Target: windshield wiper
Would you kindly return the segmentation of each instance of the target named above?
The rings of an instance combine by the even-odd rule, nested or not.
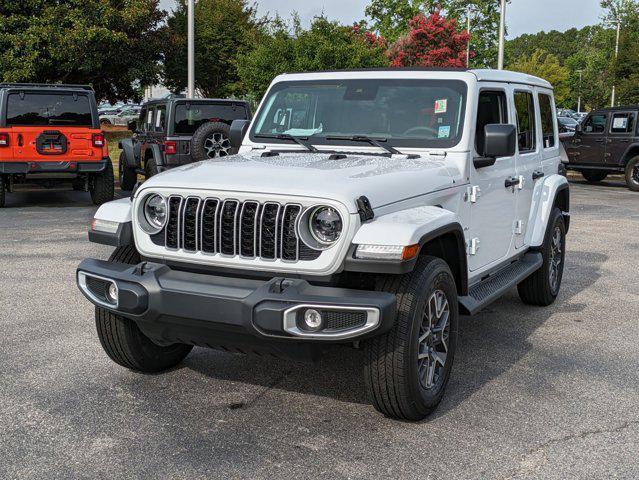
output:
[[[353,136],[327,136],[325,140],[343,140],[361,142],[365,142],[383,149],[392,154],[402,154],[393,147],[389,145],[385,145],[381,142],[386,142],[389,140],[385,138],[374,138],[363,135],[355,135]]]
[[[292,141],[298,144],[303,147],[307,150],[311,152],[317,152],[318,150],[312,145],[304,142],[308,140],[308,137],[297,137],[289,134],[282,133],[278,134],[259,134],[253,135],[257,138],[266,138],[282,140],[287,140]]]

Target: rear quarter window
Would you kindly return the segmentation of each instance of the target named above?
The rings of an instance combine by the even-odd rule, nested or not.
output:
[[[192,103],[193,104],[181,103],[175,106],[175,110],[174,133],[180,135],[191,135],[203,124],[212,121],[220,121],[230,124],[234,119],[247,119],[247,112],[244,106],[240,105],[202,104]]]
[[[87,95],[71,93],[57,93],[53,94],[43,93],[16,92],[8,94],[6,120],[7,126],[65,126],[92,127],[93,123],[91,104]]]

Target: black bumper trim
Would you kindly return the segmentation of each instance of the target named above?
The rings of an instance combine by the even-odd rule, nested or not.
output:
[[[88,234],[89,241],[95,243],[117,247],[132,245],[134,241],[133,237],[132,222],[127,222],[125,223],[121,223],[115,233],[96,231],[89,229]]]
[[[268,281],[226,277],[178,271],[162,264],[144,262],[135,266],[86,258],[78,267],[78,271],[112,280],[117,284],[120,295],[127,294],[127,305],[113,311],[134,320],[145,334],[159,343],[191,343],[201,345],[217,344],[224,334],[242,334],[265,341],[343,343],[374,336],[389,330],[394,323],[396,312],[396,297],[390,293],[365,291],[311,285],[307,281],[299,279],[273,278]],[[327,306],[346,306],[379,309],[379,322],[376,328],[363,334],[337,340],[330,338],[323,339],[294,336],[284,332],[283,318],[284,312],[294,306],[302,304],[317,304]],[[83,292],[88,299],[95,303],[87,294]]]
[[[37,160],[21,162],[0,162],[0,174],[27,174],[50,173],[98,173],[104,171],[107,165],[111,161],[109,157],[105,157],[101,160],[97,161],[79,161],[69,160],[58,162]],[[73,163],[73,168],[70,167]]]

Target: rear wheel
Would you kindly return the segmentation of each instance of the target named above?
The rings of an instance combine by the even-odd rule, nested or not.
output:
[[[639,156],[631,159],[628,163],[626,167],[625,174],[626,183],[629,189],[633,191],[639,191]]]
[[[366,361],[364,373],[366,385],[374,407],[386,416],[399,419],[416,421],[422,419],[432,412],[440,402],[449,379],[456,349],[458,325],[458,309],[456,284],[448,265],[441,259],[429,256],[420,258],[413,272],[402,276],[388,276],[381,283],[379,289],[397,295],[397,317],[393,329],[386,334],[370,339],[365,343]]]
[[[608,171],[592,170],[586,170],[581,172],[586,181],[590,183],[595,183],[603,181],[608,175]]]
[[[222,122],[210,122],[202,125],[197,129],[193,135],[191,142],[191,154],[193,161],[199,161],[227,156],[236,153],[232,147],[230,141],[230,126]]]
[[[530,305],[545,306],[551,305],[555,300],[559,292],[563,276],[565,253],[565,241],[566,235],[564,218],[560,209],[555,208],[551,214],[545,238],[541,250],[543,261],[542,267],[518,285],[518,293],[523,302]]]
[[[145,164],[145,174],[146,178],[150,178],[153,176],[158,174],[159,172],[157,164],[154,158],[149,158]]]
[[[119,158],[118,171],[120,188],[124,191],[131,191],[134,187],[137,181],[137,174],[135,168],[127,167],[126,156],[122,151]]]
[[[100,205],[114,199],[114,178],[113,167],[110,161],[107,162],[105,170],[97,174],[94,174],[89,189],[93,203],[96,205]]]
[[[192,349],[192,345],[174,344],[167,346],[161,346],[156,344],[146,336],[142,332],[134,321],[115,314],[101,307],[96,307],[95,312],[96,328],[102,347],[112,360],[123,367],[136,371],[150,373],[163,371],[171,368],[180,363]],[[139,254],[133,246],[117,247],[108,261],[121,263],[136,264],[141,261]]]

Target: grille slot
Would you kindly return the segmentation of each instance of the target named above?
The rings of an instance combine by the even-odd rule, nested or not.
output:
[[[186,197],[174,195],[168,198],[169,215],[164,234],[164,247],[172,249],[181,249],[188,253],[203,252],[209,254],[221,254],[227,256],[240,256],[244,258],[259,258],[269,260],[279,259],[292,262],[316,260],[322,252],[314,249],[302,242],[297,234],[297,224],[304,207],[298,204],[281,204],[274,202],[241,201],[233,199]],[[161,244],[161,240],[157,239],[156,243]]]

